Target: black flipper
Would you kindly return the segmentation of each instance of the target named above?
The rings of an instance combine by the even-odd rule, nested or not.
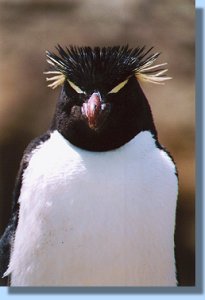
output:
[[[17,176],[14,190],[13,197],[12,214],[7,227],[6,228],[0,240],[0,279],[6,271],[8,267],[10,258],[10,254],[13,241],[18,222],[19,206],[18,200],[19,198],[22,184],[22,180],[23,174],[29,163],[29,160],[31,156],[31,152],[42,143],[49,139],[51,131],[49,131],[47,132],[41,136],[36,138],[29,144],[24,152],[23,156]]]
[[[0,276],[2,277],[8,267],[10,256],[10,251],[12,243],[12,241],[15,231],[17,223],[17,212],[15,215],[14,213],[10,219],[9,223],[2,236],[0,240]]]

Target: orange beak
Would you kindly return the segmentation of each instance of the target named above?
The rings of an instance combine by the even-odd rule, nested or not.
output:
[[[106,103],[102,103],[101,97],[100,94],[95,92],[95,93],[92,94],[86,103],[83,103],[82,110],[83,114],[87,117],[88,121],[88,124],[90,128],[96,130],[100,128],[104,123],[104,122],[107,117],[110,110],[110,104]]]

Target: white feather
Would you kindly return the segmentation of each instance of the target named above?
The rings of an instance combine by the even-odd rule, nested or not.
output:
[[[55,131],[48,140],[33,151],[28,168],[24,172],[23,183],[19,200],[20,204],[19,222],[16,233],[10,264],[6,274],[11,274],[11,286],[176,286],[174,250],[174,239],[175,215],[177,192],[177,181],[174,164],[166,153],[156,147],[155,142],[150,132],[142,132],[127,144],[116,150],[105,152],[91,152],[79,149],[71,144]]]

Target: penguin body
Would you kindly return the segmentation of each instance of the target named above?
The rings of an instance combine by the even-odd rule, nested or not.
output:
[[[73,88],[82,98],[82,83],[79,89],[71,82],[64,84],[50,130],[43,136],[36,140],[27,148],[22,161],[16,187],[16,201],[14,207],[13,219],[1,242],[3,246],[11,244],[9,266],[3,276],[10,276],[10,285],[15,286],[176,286],[176,278],[174,247],[175,215],[178,185],[175,165],[170,157],[159,143],[148,102],[135,78],[127,77],[127,79],[117,85],[117,89],[110,89],[115,92],[121,90],[117,98],[112,97],[100,87],[84,96],[88,101],[76,105],[68,89]],[[103,97],[103,93],[111,100],[107,103]],[[56,56],[48,56],[52,59],[57,62]],[[62,57],[65,53],[60,49]],[[129,102],[124,102],[125,96]],[[115,104],[116,99],[120,101]]]
[[[49,139],[32,151],[28,166],[23,175],[23,184],[19,201],[20,205],[19,222],[15,236],[14,247],[8,272],[11,272],[11,284],[15,286],[39,286],[43,285],[60,286],[124,286],[146,286],[147,278],[151,276],[150,286],[171,286],[176,285],[174,261],[174,248],[173,239],[174,217],[177,181],[174,174],[175,168],[169,156],[162,150],[157,148],[150,132],[143,132],[128,143],[116,150],[105,152],[92,152],[79,149],[68,142],[58,131],[53,131]]]

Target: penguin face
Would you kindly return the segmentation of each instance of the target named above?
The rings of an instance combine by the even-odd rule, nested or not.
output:
[[[61,85],[62,89],[53,122],[53,128],[57,129],[62,135],[74,144],[82,148],[102,151],[116,148],[122,145],[131,139],[139,132],[146,129],[154,131],[154,127],[151,114],[147,100],[142,91],[138,81],[143,80],[155,83],[161,83],[162,80],[171,79],[163,76],[167,70],[157,69],[164,64],[149,67],[156,59],[160,53],[149,54],[152,48],[145,52],[143,48],[128,49],[128,46],[122,47],[107,47],[109,48],[72,47],[64,49],[58,46],[59,56],[51,52],[47,52],[48,62],[53,68],[45,73],[53,76],[46,79],[52,82],[47,86],[54,88]]]
[[[102,131],[104,127],[109,126],[110,118],[116,118],[115,113],[118,107],[118,115],[120,110],[120,106],[124,106],[127,100],[126,95],[123,89],[125,89],[126,93],[130,91],[124,88],[127,84],[129,79],[128,78],[118,83],[113,82],[113,85],[108,85],[106,87],[102,77],[102,82],[98,83],[94,82],[88,86],[82,88],[80,82],[78,85],[69,80],[64,83],[64,89],[66,96],[67,100],[72,107],[70,111],[70,118],[78,122],[79,120],[84,121],[84,125],[88,127],[91,130],[98,132]],[[122,113],[125,110],[121,109]],[[123,119],[120,121],[123,122]],[[113,88],[109,87],[113,86]]]

